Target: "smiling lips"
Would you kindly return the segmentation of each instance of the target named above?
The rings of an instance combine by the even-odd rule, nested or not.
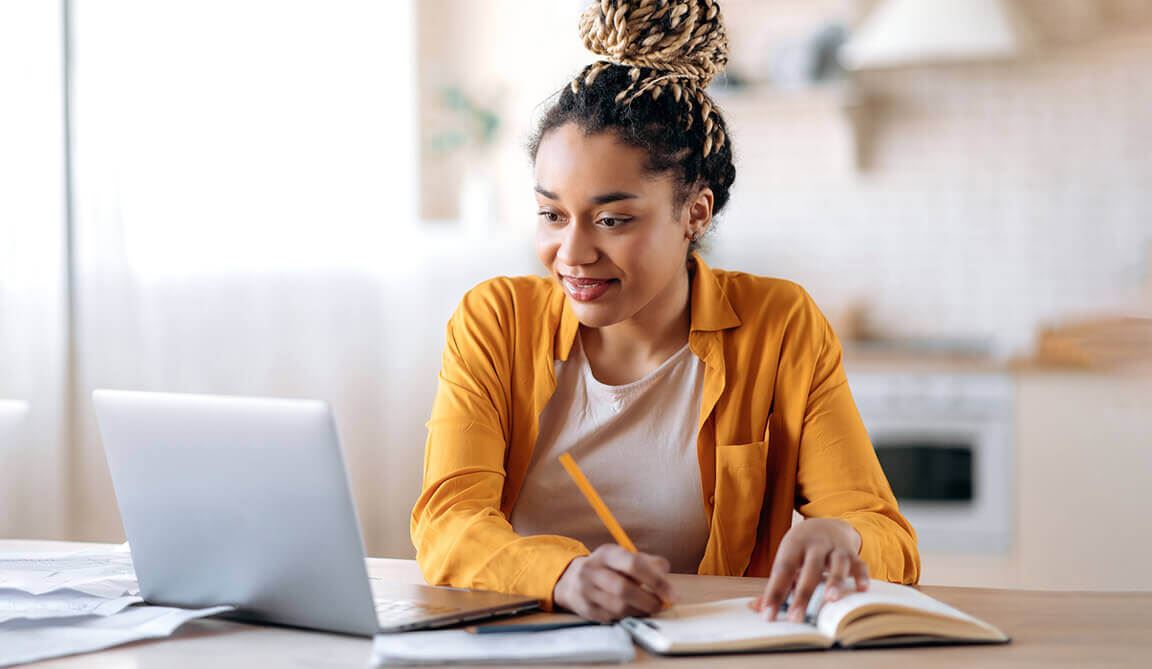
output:
[[[604,295],[619,280],[611,279],[579,278],[566,276],[562,276],[562,283],[570,296],[574,299],[581,302],[587,302],[595,300]]]

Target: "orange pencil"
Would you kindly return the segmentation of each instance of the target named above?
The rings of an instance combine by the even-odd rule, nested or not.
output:
[[[570,454],[564,453],[558,458],[561,464],[573,479],[592,507],[619,545],[634,553],[638,552],[637,548],[580,469]]]
[[[578,466],[570,454],[564,453],[558,458],[561,464],[574,481],[618,544],[633,553],[637,554],[638,550],[597,492]],[[670,607],[671,603],[661,598],[665,609]],[[642,588],[651,592],[646,585]]]

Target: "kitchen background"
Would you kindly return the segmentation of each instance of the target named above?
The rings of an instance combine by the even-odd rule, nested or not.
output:
[[[0,202],[0,398],[0,453],[0,535],[123,540],[87,397],[94,386],[325,398],[336,408],[370,554],[409,557],[408,512],[419,489],[424,423],[435,385],[444,321],[465,289],[487,276],[537,271],[531,241],[535,210],[525,142],[547,99],[590,57],[579,42],[575,22],[584,2],[518,0],[304,3],[153,3],[118,1],[25,11],[24,26],[0,20],[0,63],[4,97],[25,102],[0,120],[0,139],[26,151],[0,153]],[[1152,501],[1152,179],[1152,0],[729,0],[722,2],[733,50],[727,75],[712,90],[730,123],[737,153],[738,181],[706,253],[714,265],[797,280],[810,291],[845,339],[850,381],[896,492],[921,535],[925,583],[1057,588],[1152,589],[1147,513]],[[63,45],[75,66],[63,86]],[[59,131],[64,107],[72,135]]]

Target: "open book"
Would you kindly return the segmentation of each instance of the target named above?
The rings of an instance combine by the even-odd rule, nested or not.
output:
[[[677,606],[650,618],[628,618],[621,622],[640,645],[657,654],[690,654],[848,647],[915,645],[950,643],[1006,643],[1010,639],[995,627],[936,600],[910,587],[873,581],[865,592],[847,591],[839,601],[818,604],[822,590],[813,595],[807,623],[782,622],[780,618],[770,623],[750,609],[751,597]]]

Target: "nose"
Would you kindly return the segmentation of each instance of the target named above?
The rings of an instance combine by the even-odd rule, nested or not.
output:
[[[573,220],[562,230],[560,242],[556,257],[559,262],[569,267],[595,263],[599,257],[594,237],[594,233],[585,222],[578,220]]]

